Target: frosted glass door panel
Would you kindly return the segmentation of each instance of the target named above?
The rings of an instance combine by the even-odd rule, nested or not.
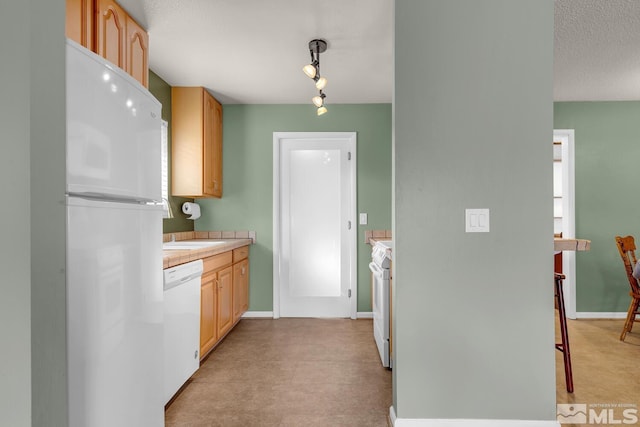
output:
[[[340,203],[334,200],[341,193],[340,180],[340,150],[299,150],[290,152],[290,172],[289,176],[290,196],[290,217],[296,220],[290,222],[291,265],[289,282],[291,295],[296,297],[307,296],[341,296],[340,255],[340,234],[341,220]]]
[[[280,314],[284,317],[348,317],[350,313],[349,291],[352,263],[350,245],[355,231],[349,227],[352,211],[353,186],[349,156],[350,139],[294,139],[283,140],[280,151],[280,261],[281,265],[280,302]]]

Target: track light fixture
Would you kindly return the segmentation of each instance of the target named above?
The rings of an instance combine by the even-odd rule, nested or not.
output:
[[[323,91],[327,84],[327,80],[325,77],[321,77],[320,72],[320,53],[327,51],[327,44],[325,40],[319,39],[314,39],[309,42],[309,49],[311,58],[311,62],[303,67],[303,72],[310,78],[314,80],[316,88],[319,90],[319,95],[312,98],[313,104],[318,108],[317,115],[321,115],[326,113],[327,109],[324,105],[324,100],[326,96]]]

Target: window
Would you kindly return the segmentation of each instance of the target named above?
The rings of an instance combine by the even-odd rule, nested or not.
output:
[[[172,218],[168,197],[169,199],[168,180],[168,122],[163,120],[161,127],[161,160],[162,164],[161,168],[162,186],[162,192],[163,218]]]

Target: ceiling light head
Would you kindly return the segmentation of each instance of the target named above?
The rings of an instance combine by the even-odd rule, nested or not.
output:
[[[313,79],[315,78],[317,73],[317,69],[315,65],[313,64],[308,64],[303,67],[303,71],[309,78]]]
[[[315,106],[319,108],[320,107],[322,107],[324,103],[324,99],[326,96],[325,94],[321,92],[320,95],[318,95],[312,98],[312,101]]]
[[[319,77],[316,81],[315,85],[318,90],[321,90],[325,88],[327,83],[327,79],[324,77]]]
[[[317,115],[319,116],[324,114],[327,113],[328,110],[327,109],[325,106],[322,106],[317,109]]]
[[[312,100],[313,104],[317,107],[321,107],[323,103],[323,99],[319,96],[316,96],[312,98]]]

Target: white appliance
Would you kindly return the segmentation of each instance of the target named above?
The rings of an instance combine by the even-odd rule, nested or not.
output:
[[[391,368],[390,351],[390,278],[391,253],[392,241],[377,241],[372,250],[372,260],[369,266],[372,276],[372,300],[373,322],[373,333],[383,366]]]
[[[160,143],[161,121],[161,105],[149,92],[123,71],[72,41],[67,40],[66,54],[67,170],[66,195],[67,219],[67,321],[68,411],[70,427],[135,427],[164,426],[163,371],[162,209],[157,203],[161,198]]]
[[[201,259],[164,270],[164,400],[166,404],[199,367],[201,278],[203,270],[203,263]]]

